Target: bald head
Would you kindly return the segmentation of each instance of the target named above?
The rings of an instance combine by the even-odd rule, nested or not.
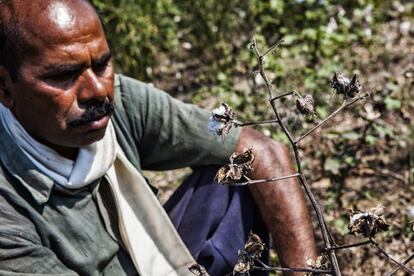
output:
[[[100,20],[94,7],[89,0],[0,0],[0,65],[6,68],[15,81],[17,78],[20,65],[24,62],[25,57],[37,54],[38,46],[42,43],[55,41],[65,35],[70,36],[75,28],[87,28],[91,25],[88,21]]]

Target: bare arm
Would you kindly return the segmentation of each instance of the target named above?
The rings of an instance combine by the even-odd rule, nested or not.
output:
[[[312,227],[300,185],[296,178],[293,178],[285,180],[271,183],[250,185],[250,190],[254,199],[271,234],[282,265],[286,267],[306,267],[305,261],[310,258],[315,259],[317,254]],[[287,147],[266,137],[262,134],[250,128],[244,128],[236,147],[236,151],[240,152],[249,147],[253,147],[253,152],[256,158],[253,164],[254,171],[249,175],[254,179],[262,179],[288,175],[294,173],[291,161]]]

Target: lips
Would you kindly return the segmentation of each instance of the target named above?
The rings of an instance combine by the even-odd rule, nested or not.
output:
[[[76,128],[86,125],[90,125],[100,121],[106,117],[110,117],[114,110],[114,106],[111,102],[107,101],[103,102],[97,103],[96,102],[90,105],[82,115],[80,118],[70,121],[68,124],[69,127]]]
[[[77,127],[77,129],[81,130],[82,131],[87,131],[98,130],[106,128],[107,124],[108,124],[110,119],[110,115],[106,115],[96,120],[88,122]]]

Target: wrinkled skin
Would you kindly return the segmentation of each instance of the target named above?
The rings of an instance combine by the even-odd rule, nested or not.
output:
[[[92,118],[89,117],[90,122],[86,124],[70,124],[83,116],[91,105],[98,105],[105,101],[113,103],[114,95],[114,74],[110,56],[110,51],[99,18],[91,6],[83,1],[37,1],[16,1],[16,10],[19,14],[18,18],[26,18],[22,23],[27,39],[35,50],[33,55],[25,57],[19,71],[17,81],[14,82],[6,68],[0,66],[0,99],[3,104],[11,109],[13,113],[26,130],[36,139],[56,150],[62,155],[72,159],[76,157],[78,148],[92,143],[103,138],[110,114],[101,114]]]

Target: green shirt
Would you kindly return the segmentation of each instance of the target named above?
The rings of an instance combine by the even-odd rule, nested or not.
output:
[[[0,275],[135,275],[136,271],[128,255],[120,242],[113,205],[103,178],[85,188],[74,191],[70,191],[60,187],[36,168],[7,134],[0,124],[0,157],[1,161],[0,174]],[[222,142],[220,138],[206,132],[209,113],[189,104],[185,104],[172,98],[167,94],[152,87],[132,79],[117,75],[115,85],[115,112],[112,120],[119,144],[132,164],[139,170],[146,169],[162,170],[182,167],[224,163],[233,151],[240,132],[237,128]]]

